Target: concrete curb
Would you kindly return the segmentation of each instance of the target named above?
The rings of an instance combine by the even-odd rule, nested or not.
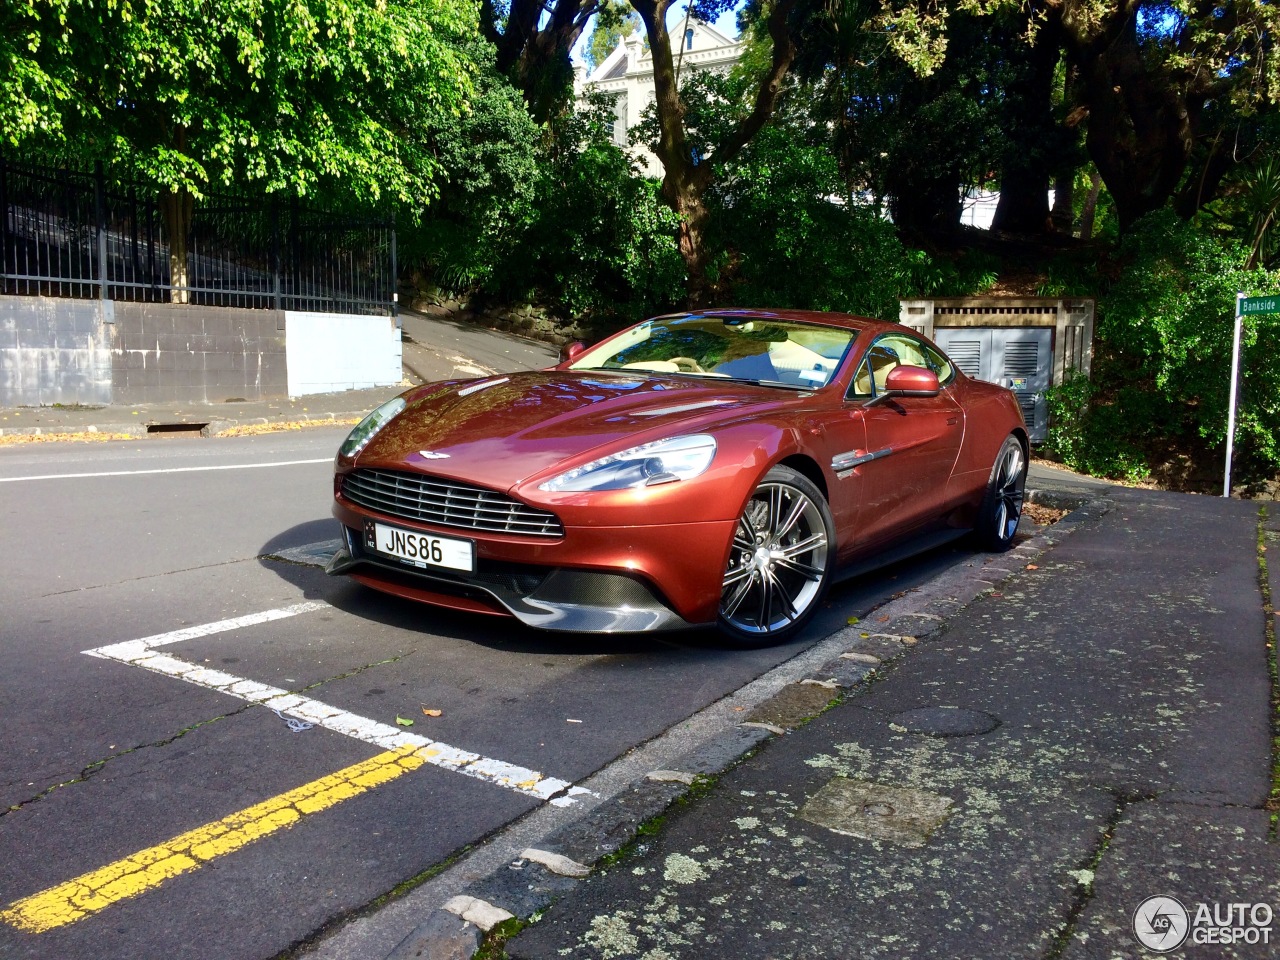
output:
[[[650,771],[576,820],[554,829],[537,843],[538,859],[518,859],[467,885],[457,896],[474,898],[525,920],[574,890],[582,880],[551,869],[545,864],[566,861],[594,872],[602,861],[640,839],[640,826],[696,791],[707,778],[720,774],[769,741],[777,739],[845,697],[918,644],[942,631],[948,620],[1086,523],[1110,512],[1114,503],[1105,497],[1092,499],[1028,490],[1028,502],[1072,511],[1052,526],[999,557],[1004,561],[954,579],[944,573],[915,591],[879,607],[874,629],[860,623],[846,627],[819,643],[843,646],[845,650],[759,703],[744,723],[700,742],[666,770]],[[439,905],[386,959],[470,957],[487,931],[469,922],[459,925],[457,916]],[[783,720],[779,723],[761,721],[761,716]]]
[[[278,417],[253,417],[240,419],[214,418],[207,421],[196,419],[170,421],[150,420],[140,422],[87,424],[55,428],[35,427],[0,428],[0,437],[11,436],[58,436],[84,433],[123,434],[132,437],[146,437],[152,432],[147,428],[161,426],[171,427],[187,425],[193,427],[203,423],[200,433],[205,437],[218,437],[238,427],[255,425],[305,423],[319,424],[361,419],[367,414],[367,410],[314,414],[291,414]]]

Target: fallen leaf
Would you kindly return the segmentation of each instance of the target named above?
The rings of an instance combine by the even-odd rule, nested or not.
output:
[[[736,706],[731,709],[736,712],[740,712],[745,711],[746,708],[742,706]]]
[[[408,727],[414,724],[414,720],[404,718],[397,715],[396,719],[396,723],[401,726]]]
[[[852,616],[847,619],[847,625],[853,625],[859,623],[859,618],[855,616]]]
[[[442,715],[442,711],[438,709],[434,709],[423,707],[421,712],[428,717],[439,717]]]
[[[883,615],[877,618],[878,622],[886,622],[890,619],[889,615]]]
[[[1035,570],[1039,569],[1038,565],[1034,564],[1028,564],[1026,569],[1031,570]]]

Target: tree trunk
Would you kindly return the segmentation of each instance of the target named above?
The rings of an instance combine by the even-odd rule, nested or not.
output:
[[[1019,66],[1017,79],[1006,88],[1003,122],[1005,145],[1001,162],[1000,194],[991,229],[1019,234],[1043,234],[1049,231],[1050,213],[1048,195],[1051,171],[1063,146],[1061,132],[1054,118],[1052,100],[1055,73],[1060,53],[1060,31],[1052,20],[1041,25],[1034,43]],[[1020,40],[1011,35],[1005,41],[1012,50]],[[1018,23],[1017,33],[1025,29]]]
[[[759,82],[752,111],[711,148],[709,157],[695,156],[687,137],[666,17],[671,0],[630,0],[645,27],[654,66],[655,109],[659,120],[659,139],[655,152],[665,171],[661,191],[664,201],[680,216],[679,249],[686,266],[686,294],[689,307],[707,306],[715,293],[707,275],[708,257],[704,239],[709,216],[704,197],[714,179],[716,167],[731,161],[771,117],[784,78],[794,59],[796,50],[789,21],[797,0],[776,0],[769,10],[766,23],[772,43],[771,63]]]
[[[1080,240],[1092,240],[1096,210],[1102,186],[1101,176],[1095,171],[1090,174],[1091,184],[1089,192],[1082,206],[1080,221]]]
[[[573,75],[570,52],[599,6],[596,0],[512,0],[503,17],[502,7],[493,0],[481,0],[481,32],[496,46],[497,68],[521,90],[532,118],[540,124],[549,120],[573,97]]]
[[[1165,205],[1176,190],[1188,163],[1195,138],[1195,126],[1204,96],[1180,89],[1183,85],[1171,77],[1151,71],[1144,61],[1137,39],[1136,17],[1131,17],[1114,41],[1101,51],[1087,51],[1080,63],[1084,102],[1089,105],[1087,148],[1116,205],[1120,228],[1124,232],[1143,216]]]
[[[189,303],[188,240],[193,210],[193,198],[188,190],[181,188],[164,192],[160,196],[160,207],[169,248],[170,281],[171,289],[170,300],[174,303]]]

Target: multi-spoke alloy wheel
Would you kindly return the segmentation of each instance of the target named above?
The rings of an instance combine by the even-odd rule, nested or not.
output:
[[[1022,512],[1028,465],[1025,450],[1017,437],[1011,435],[1005,441],[996,458],[977,522],[977,535],[985,548],[995,551],[1005,551],[1012,545]]]
[[[825,498],[805,476],[781,465],[772,469],[751,495],[736,526],[724,578],[720,607],[720,626],[739,643],[761,645],[779,641],[801,627],[815,611],[829,581],[835,555],[834,526]]]

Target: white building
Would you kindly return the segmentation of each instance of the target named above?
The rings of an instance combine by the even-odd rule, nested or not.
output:
[[[653,58],[641,31],[637,29],[629,36],[622,38],[613,51],[591,72],[584,66],[577,67],[575,79],[575,95],[580,98],[585,94],[593,92],[610,95],[614,98],[615,118],[613,141],[621,146],[627,146],[627,132],[639,123],[644,109],[655,101]],[[728,72],[738,60],[744,44],[726,36],[706,23],[691,18],[672,22],[671,29],[673,63],[682,78],[692,71],[713,70]],[[633,152],[652,176],[662,176],[661,166],[654,155],[644,147],[637,147]]]

